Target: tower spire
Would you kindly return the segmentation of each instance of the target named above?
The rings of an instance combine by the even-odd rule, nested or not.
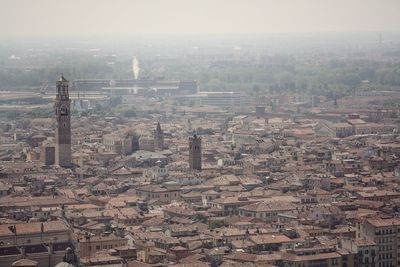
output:
[[[162,129],[161,128],[160,122],[158,120],[156,128],[154,131],[155,151],[156,150],[163,150],[164,148],[164,133]]]
[[[64,76],[62,71],[60,77],[59,82],[68,82],[68,81]]]

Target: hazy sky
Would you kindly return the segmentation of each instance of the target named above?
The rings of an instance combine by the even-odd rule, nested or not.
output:
[[[45,36],[120,34],[151,33],[211,33],[286,32],[368,31],[400,31],[400,0],[62,0],[0,0],[0,33],[2,37],[13,36],[20,37],[28,35]]]

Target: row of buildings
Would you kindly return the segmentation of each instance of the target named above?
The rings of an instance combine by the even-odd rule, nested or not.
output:
[[[0,266],[109,266],[287,266],[303,267],[310,266],[400,266],[399,234],[400,188],[400,138],[397,131],[398,119],[386,118],[373,122],[364,115],[344,110],[339,106],[331,109],[330,104],[316,101],[312,107],[283,99],[274,109],[261,103],[270,96],[261,97],[257,106],[249,106],[254,112],[235,112],[216,103],[177,106],[182,97],[167,96],[163,99],[138,95],[119,104],[117,111],[135,105],[138,115],[133,117],[110,113],[108,117],[97,111],[84,115],[75,115],[70,111],[69,84],[63,77],[57,84],[58,92],[54,106],[56,118],[17,119],[1,127],[0,161]],[[361,126],[371,125],[380,125],[369,132],[358,132]],[[348,133],[339,131],[340,124],[348,124]]]

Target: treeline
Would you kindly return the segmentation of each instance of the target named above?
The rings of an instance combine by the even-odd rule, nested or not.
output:
[[[247,91],[254,95],[260,91],[281,92],[300,90],[305,93],[326,94],[334,91],[347,93],[362,85],[364,81],[368,80],[371,87],[375,89],[391,87],[400,87],[400,63],[393,61],[384,62],[371,60],[335,59],[324,61],[300,59],[293,57],[277,62],[259,62],[251,57],[247,58],[243,56],[238,60],[228,60],[221,63],[210,55],[205,55],[201,57],[187,57],[183,60],[165,60],[154,58],[140,61],[141,71],[141,77],[164,77],[168,79],[196,80],[202,90],[220,90]],[[31,87],[41,87],[45,80],[51,84],[62,71],[69,80],[88,78],[132,78],[131,67],[131,61],[128,57],[122,59],[106,57],[97,58],[90,55],[73,54],[71,55],[59,55],[42,60],[36,66],[33,59],[12,64],[4,61],[0,61],[0,89]]]

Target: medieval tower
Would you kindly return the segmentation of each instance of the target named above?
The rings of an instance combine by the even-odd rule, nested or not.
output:
[[[68,87],[68,81],[61,74],[61,78],[56,82],[56,86],[57,92],[54,107],[56,119],[55,144],[55,164],[63,167],[67,167],[71,166],[71,123],[70,102]]]
[[[155,149],[156,151],[160,151],[164,149],[164,133],[159,122],[158,121],[157,126],[154,132],[154,143]]]
[[[189,164],[190,170],[196,170],[201,171],[202,167],[201,147],[201,137],[199,137],[196,135],[192,136],[194,137],[189,137]]]

